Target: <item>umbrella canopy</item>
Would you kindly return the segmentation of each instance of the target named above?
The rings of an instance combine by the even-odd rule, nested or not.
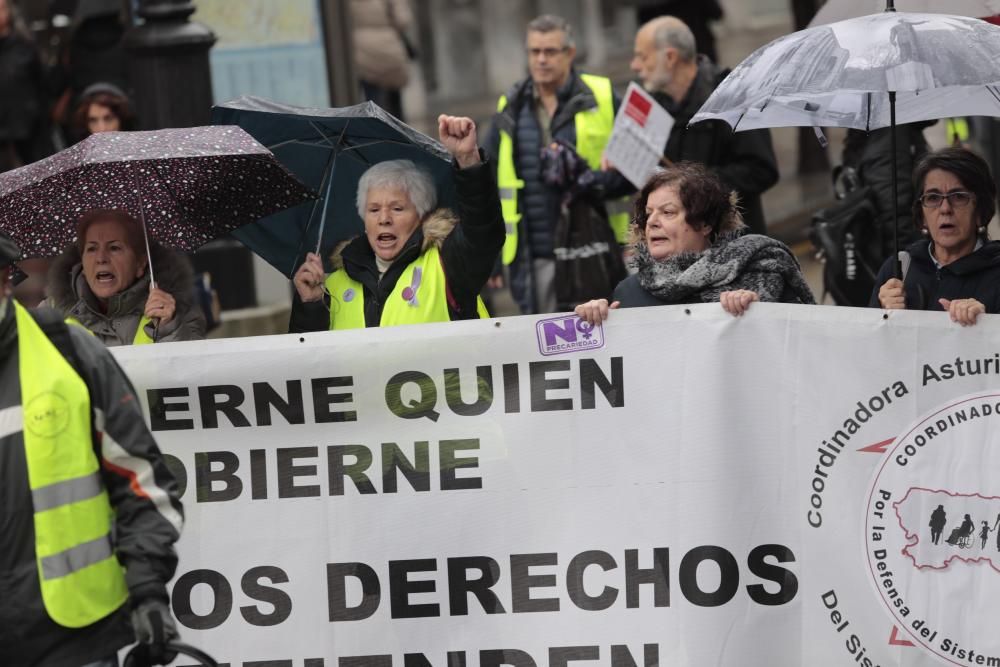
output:
[[[15,240],[22,249],[22,258],[55,256],[76,239],[76,223],[81,214],[91,209],[121,209],[143,221],[149,236],[165,246],[189,251],[263,216],[313,198],[311,191],[300,183],[261,145],[239,127],[218,126],[158,130],[147,132],[109,132],[93,134],[85,140],[46,159],[0,175],[0,228]]]
[[[1000,14],[1000,0],[919,0],[897,0],[897,10],[920,13],[941,13],[978,18],[989,18]],[[826,0],[809,24],[810,27],[831,23],[875,13],[885,9],[885,0]]]
[[[749,55],[718,87],[690,122],[721,118],[737,130],[789,126],[847,127],[868,130],[892,125],[889,91],[895,92],[895,123],[902,123],[965,115],[1000,115],[1000,27],[972,18],[935,14],[886,12],[806,29],[777,39]]]
[[[278,159],[297,177],[320,193],[320,201],[283,211],[237,230],[233,235],[285,275],[291,276],[302,262],[307,252],[318,252],[325,262],[336,243],[363,232],[363,223],[357,212],[356,198],[358,181],[367,167],[386,160],[408,159],[428,170],[437,185],[439,205],[449,205],[454,201],[451,156],[440,143],[406,125],[371,102],[348,107],[319,109],[296,107],[253,97],[246,96],[215,106],[212,111],[212,122],[239,125],[274,152]]]

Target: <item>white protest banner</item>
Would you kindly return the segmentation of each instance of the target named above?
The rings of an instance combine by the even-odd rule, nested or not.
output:
[[[674,123],[673,117],[654,100],[652,96],[632,81],[626,91],[625,97],[616,115],[612,133],[605,150],[605,155],[618,171],[638,188],[642,188],[663,157],[663,151]]]
[[[744,317],[732,318],[716,304],[617,310],[603,328],[592,329],[569,315],[120,348],[113,350],[135,383],[155,434],[181,476],[187,519],[171,601],[184,638],[231,666],[336,667],[668,666],[847,666],[1000,665],[1000,532],[1000,318],[985,315],[975,327],[961,328],[942,314],[756,303]]]

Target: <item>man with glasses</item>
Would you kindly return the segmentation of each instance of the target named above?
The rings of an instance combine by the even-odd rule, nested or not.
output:
[[[586,195],[589,201],[604,201],[610,224],[619,243],[625,242],[628,228],[628,203],[620,198],[633,189],[617,171],[599,171],[602,154],[611,132],[619,100],[614,94],[609,79],[577,72],[572,65],[576,52],[571,26],[561,16],[543,15],[528,23],[526,45],[530,76],[518,82],[501,98],[486,143],[486,151],[496,157],[498,183],[507,235],[501,258],[509,270],[510,290],[524,314],[555,312],[561,307],[556,298],[555,230],[566,191],[546,183],[543,176],[542,150],[556,142],[569,147],[587,164]],[[579,180],[566,186],[578,187]]]
[[[716,120],[702,122],[689,127],[688,123],[728,73],[697,52],[695,39],[690,29],[680,20],[671,16],[663,16],[645,23],[637,33],[631,67],[640,79],[644,87],[675,119],[664,152],[665,158],[672,162],[691,161],[703,164],[719,176],[725,186],[738,193],[744,220],[753,233],[766,234],[767,230],[760,195],[776,183],[779,175],[770,135],[767,129],[733,132],[725,122]]]

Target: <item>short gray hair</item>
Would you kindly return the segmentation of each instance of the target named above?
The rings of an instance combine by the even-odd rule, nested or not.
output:
[[[683,62],[693,61],[697,56],[697,48],[695,38],[689,27],[681,20],[671,16],[663,16],[652,20],[648,25],[653,25],[653,36],[654,44],[657,49],[674,48]]]
[[[392,160],[378,163],[367,169],[359,180],[356,200],[359,216],[364,220],[368,194],[371,188],[385,188],[398,189],[406,192],[416,209],[421,219],[436,207],[436,189],[431,175],[425,170],[409,160]]]
[[[537,17],[527,24],[527,32],[532,32],[547,33],[557,31],[562,31],[564,35],[564,47],[575,47],[575,40],[573,34],[572,27],[566,19],[556,15],[546,14]]]

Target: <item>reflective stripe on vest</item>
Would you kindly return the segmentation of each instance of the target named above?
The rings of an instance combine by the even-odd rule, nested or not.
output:
[[[599,169],[601,157],[613,129],[614,121],[613,93],[610,79],[588,74],[580,74],[581,79],[590,89],[596,101],[596,107],[578,112],[574,117],[576,140],[575,148],[593,170]],[[501,130],[498,154],[497,177],[502,209],[507,234],[501,258],[505,265],[511,264],[517,253],[518,225],[522,216],[518,204],[518,191],[524,187],[524,182],[517,178],[512,139],[506,131]],[[619,243],[626,243],[628,234],[631,198],[625,198],[606,202],[610,224]],[[502,112],[507,106],[507,98],[503,95],[498,102],[497,113]]]
[[[441,266],[439,250],[432,246],[404,270],[383,307],[379,326],[383,327],[410,324],[450,321],[445,274]],[[363,285],[349,277],[343,269],[333,272],[326,280],[326,286],[330,296],[330,330],[365,328]],[[477,312],[480,318],[490,318],[481,298],[477,298]]]
[[[152,344],[155,342],[146,332],[145,328],[147,324],[151,323],[151,319],[143,315],[140,319],[136,333],[132,345]]]
[[[497,182],[503,218],[505,222],[506,234],[501,256],[503,264],[508,265],[512,263],[517,253],[517,227],[522,217],[519,208],[519,192],[524,186],[524,181],[517,177],[514,161],[512,138],[508,132],[500,130],[497,171]],[[497,113],[501,112],[506,108],[507,102],[506,96],[501,96],[498,102]]]
[[[125,602],[128,595],[122,568],[112,550],[111,535],[112,510],[99,476],[99,464],[94,452],[91,433],[91,407],[87,386],[26,310],[15,303],[18,337],[19,371],[24,424],[23,439],[34,514],[35,550],[42,601],[50,618],[59,625],[74,628],[87,626],[109,615]]]

